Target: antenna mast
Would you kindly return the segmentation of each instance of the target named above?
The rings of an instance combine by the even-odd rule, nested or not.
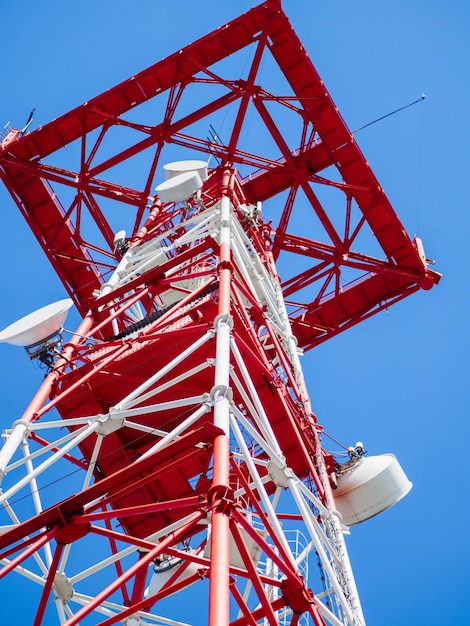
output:
[[[433,287],[440,276],[428,268],[420,243],[409,238],[278,3],[271,0],[35,131],[11,135],[0,145],[0,175],[83,319],[74,335],[53,356],[53,365],[21,418],[14,421],[0,454],[1,492],[0,577],[17,575],[36,588],[37,607],[30,621],[34,624],[96,625],[127,624],[238,626],[299,624],[363,626],[364,619],[344,539],[348,527],[387,507],[373,500],[367,481],[388,495],[388,507],[411,487],[394,458],[376,461],[358,444],[345,465],[322,448],[322,429],[312,409],[301,365],[302,354],[416,291]],[[117,183],[118,175],[133,168],[147,176],[140,189]],[[251,50],[251,63],[243,77],[233,75],[233,57]],[[149,123],[146,103],[154,99],[164,103],[162,121]],[[225,143],[213,131],[218,113],[226,114]],[[356,247],[367,238],[382,250],[376,258]],[[4,601],[5,617],[14,620],[16,608]],[[57,158],[67,151],[68,169],[57,167]],[[351,485],[362,494],[359,502],[350,502]],[[261,59],[269,82],[258,83]]]

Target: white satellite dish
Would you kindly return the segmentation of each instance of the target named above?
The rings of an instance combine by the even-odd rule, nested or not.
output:
[[[163,167],[165,178],[167,180],[183,173],[192,172],[197,171],[202,181],[206,180],[208,176],[208,165],[206,161],[200,160],[183,160],[181,161],[177,161],[166,164]]]
[[[156,187],[156,191],[160,199],[163,203],[174,202],[184,202],[194,195],[202,186],[202,181],[198,171],[187,171],[174,176],[161,183]]]
[[[69,310],[73,304],[72,299],[68,298],[47,305],[29,314],[15,322],[0,332],[0,342],[6,343],[27,348],[41,343],[59,333],[62,329]]]
[[[334,493],[335,506],[342,516],[342,520],[347,526],[351,526],[371,518],[385,511],[402,499],[412,488],[412,484],[407,477],[396,458],[393,454],[388,453],[375,456],[364,457],[349,470],[338,476],[338,486]]]

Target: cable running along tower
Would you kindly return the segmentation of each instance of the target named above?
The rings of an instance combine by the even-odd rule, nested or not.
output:
[[[1,451],[0,577],[13,576],[37,602],[31,624],[97,625],[128,624],[239,626],[299,624],[363,625],[364,620],[343,537],[347,526],[367,517],[345,496],[351,476],[360,470],[391,495],[387,507],[406,493],[409,484],[394,459],[377,471],[360,450],[343,466],[322,449],[322,428],[313,414],[300,363],[301,354],[416,291],[433,287],[440,277],[428,268],[420,240],[410,240],[277,1],[270,0],[45,126],[29,132],[8,130],[0,147],[0,173],[4,183],[70,296],[4,330],[0,339],[21,344],[46,367],[46,375],[24,414],[12,423]],[[59,332],[72,302],[83,321],[70,336]],[[16,607],[3,600],[4,619],[15,620]]]

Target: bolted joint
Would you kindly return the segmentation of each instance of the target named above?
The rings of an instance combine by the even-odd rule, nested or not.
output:
[[[231,403],[233,400],[233,392],[231,388],[225,385],[216,385],[211,389],[210,393],[210,397],[213,403],[225,398]]]
[[[56,540],[58,544],[66,545],[71,544],[86,536],[90,533],[91,524],[87,523],[81,523],[69,522],[64,519],[63,523],[60,528],[56,536]]]
[[[23,426],[25,435],[30,432],[31,428],[32,422],[27,420],[19,419],[14,422],[11,429],[5,430],[3,430],[2,435],[2,436],[6,441],[10,437],[14,429],[18,426]],[[34,419],[37,419],[35,413]]]
[[[214,328],[216,332],[222,325],[228,325],[230,329],[233,329],[234,322],[233,320],[233,316],[227,313],[223,314],[221,314],[215,317],[214,322]]]
[[[309,589],[307,589],[301,576],[300,575],[296,585],[291,579],[284,579],[281,583],[281,588],[282,596],[286,603],[291,608],[294,613],[299,614],[306,612],[314,602],[313,592]]]
[[[281,468],[279,464],[275,462],[271,459],[267,465],[267,470],[270,477],[273,482],[277,487],[286,488],[289,486],[289,479],[294,478],[294,474],[292,470],[286,466],[284,457],[282,460],[284,464]]]
[[[55,576],[53,586],[56,597],[60,598],[63,602],[67,603],[73,598],[74,590],[72,584],[65,574],[57,572]]]
[[[224,260],[217,265],[217,270],[219,274],[222,270],[229,270],[232,274],[234,267],[233,269],[233,265],[230,261]]]
[[[125,419],[123,416],[119,416],[117,411],[111,408],[108,415],[101,415],[98,420],[99,424],[98,428],[96,430],[97,435],[106,436],[122,428],[124,424]]]
[[[211,487],[208,492],[207,496],[209,504],[212,506],[214,512],[222,513],[226,515],[230,515],[235,505],[234,492],[230,486],[219,484]]]

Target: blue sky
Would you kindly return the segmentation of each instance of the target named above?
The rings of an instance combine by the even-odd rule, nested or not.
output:
[[[470,221],[467,198],[470,82],[468,75],[470,7],[465,0],[398,0],[394,2],[283,0],[284,9],[346,121],[353,130],[425,95],[427,99],[358,133],[356,138],[409,234],[422,237],[427,256],[436,260],[435,269],[443,274],[442,282],[430,292],[421,292],[310,352],[303,362],[314,411],[327,431],[348,446],[360,438],[370,453],[394,452],[413,483],[412,492],[392,510],[351,530],[348,545],[367,623],[381,625],[468,624],[469,556],[466,444],[470,439],[468,412],[469,295],[466,279],[467,243]],[[55,1],[3,0],[0,4],[2,75],[0,98],[0,127],[10,121],[13,127],[22,127],[35,107],[34,128],[47,122],[187,44],[258,3],[244,0],[227,4],[211,0],[199,4],[185,0],[162,1],[84,0],[75,4]],[[0,199],[4,270],[1,280],[3,296],[0,312],[0,329],[36,308],[66,295],[5,189],[1,188]],[[3,407],[0,428],[8,427],[21,413],[43,376],[29,364],[20,350],[1,345]],[[2,582],[1,595],[8,593],[7,583]]]

